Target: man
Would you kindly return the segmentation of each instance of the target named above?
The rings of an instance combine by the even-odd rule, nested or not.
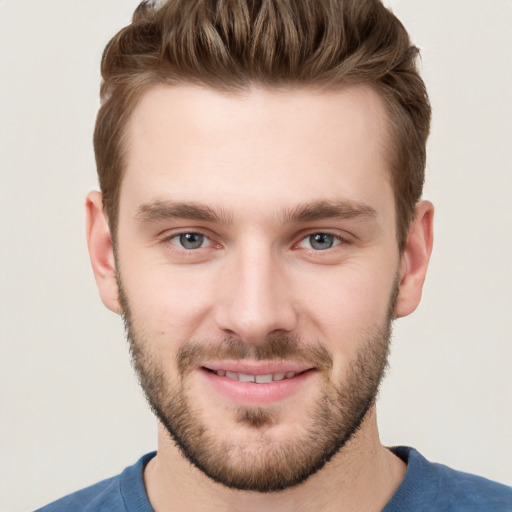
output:
[[[159,420],[158,453],[145,456],[118,476],[57,501],[41,510],[119,511],[124,510],[385,510],[503,511],[512,509],[511,488],[427,462],[415,449],[382,447],[377,430],[375,399],[386,366],[392,320],[412,313],[419,303],[432,245],[433,206],[421,198],[431,107],[414,63],[417,53],[400,22],[376,0],[266,0],[171,0],[157,4],[142,2],[131,24],[112,38],[103,55],[102,106],[98,115],[94,140],[101,191],[87,196],[87,233],[91,260],[102,300],[108,308],[123,315],[135,367],[146,396]]]

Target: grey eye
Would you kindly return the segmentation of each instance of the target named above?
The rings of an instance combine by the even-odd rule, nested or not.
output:
[[[335,236],[323,233],[317,233],[309,236],[308,239],[311,247],[316,250],[324,250],[329,249],[333,247],[335,243]]]
[[[203,246],[205,242],[206,236],[196,233],[186,233],[179,235],[179,242],[182,247],[186,249],[197,249]]]

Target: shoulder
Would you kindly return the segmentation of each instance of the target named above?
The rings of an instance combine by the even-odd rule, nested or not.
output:
[[[472,511],[499,512],[505,511],[512,512],[512,487],[507,486],[491,480],[478,476],[455,470],[441,464],[433,464],[439,475],[439,490],[438,499],[446,504],[447,510],[461,510],[460,506],[465,505],[464,510]]]
[[[116,512],[119,510],[125,510],[121,508],[115,504],[121,499],[120,488],[120,474],[118,476],[104,480],[93,485],[68,495],[56,501],[37,510],[36,512],[52,512],[77,511],[83,512],[96,511],[109,511]]]
[[[399,511],[408,509],[424,512],[433,510],[441,512],[512,512],[512,487],[507,486],[478,476],[455,470],[444,465],[430,462],[418,452],[411,448],[399,447],[393,449],[394,453],[405,461],[408,465],[406,476],[385,511]]]
[[[143,483],[143,469],[145,465],[155,454],[151,453],[144,456],[133,465],[128,467],[120,474],[114,477],[103,480],[95,484],[68,495],[35,511],[37,512],[128,512],[132,510],[152,512]]]

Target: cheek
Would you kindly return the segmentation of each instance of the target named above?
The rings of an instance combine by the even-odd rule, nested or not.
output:
[[[348,361],[354,357],[359,347],[369,336],[386,323],[395,280],[395,275],[388,266],[386,272],[378,272],[374,266],[372,271],[368,266],[354,265],[333,269],[324,275],[320,282],[316,277],[308,279],[304,275],[296,289],[296,294],[302,296],[300,313],[305,321],[302,325],[305,337],[320,337],[320,341],[326,343],[333,356]]]
[[[136,258],[124,261],[121,267],[121,274],[124,290],[128,298],[133,319],[139,329],[144,329],[145,337],[149,337],[156,342],[160,339],[167,343],[169,339],[182,341],[191,337],[203,320],[211,306],[212,302],[209,286],[210,278],[198,269],[191,271],[182,267],[173,267],[155,262],[150,262],[146,264],[130,265],[131,261],[135,264]]]

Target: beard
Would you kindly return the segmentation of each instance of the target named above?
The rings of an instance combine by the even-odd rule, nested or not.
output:
[[[230,337],[213,340],[189,340],[182,345],[176,356],[178,383],[174,385],[166,375],[161,359],[149,349],[151,342],[138,327],[118,275],[120,301],[134,369],[151,408],[185,458],[212,480],[233,489],[262,492],[274,492],[298,485],[325,466],[356,434],[376,399],[380,383],[387,367],[394,309],[399,286],[395,283],[385,319],[367,330],[354,358],[349,364],[340,382],[332,382],[333,357],[320,342],[305,342],[296,335],[271,333],[261,344],[249,345],[237,338]],[[305,362],[321,374],[322,382],[314,404],[294,438],[281,439],[272,434],[274,429],[279,427],[279,411],[274,407],[234,407],[234,427],[245,429],[246,439],[237,441],[229,432],[220,432],[208,425],[208,415],[194,404],[189,376],[201,361],[228,360],[252,360]],[[217,414],[228,414],[222,409]]]

